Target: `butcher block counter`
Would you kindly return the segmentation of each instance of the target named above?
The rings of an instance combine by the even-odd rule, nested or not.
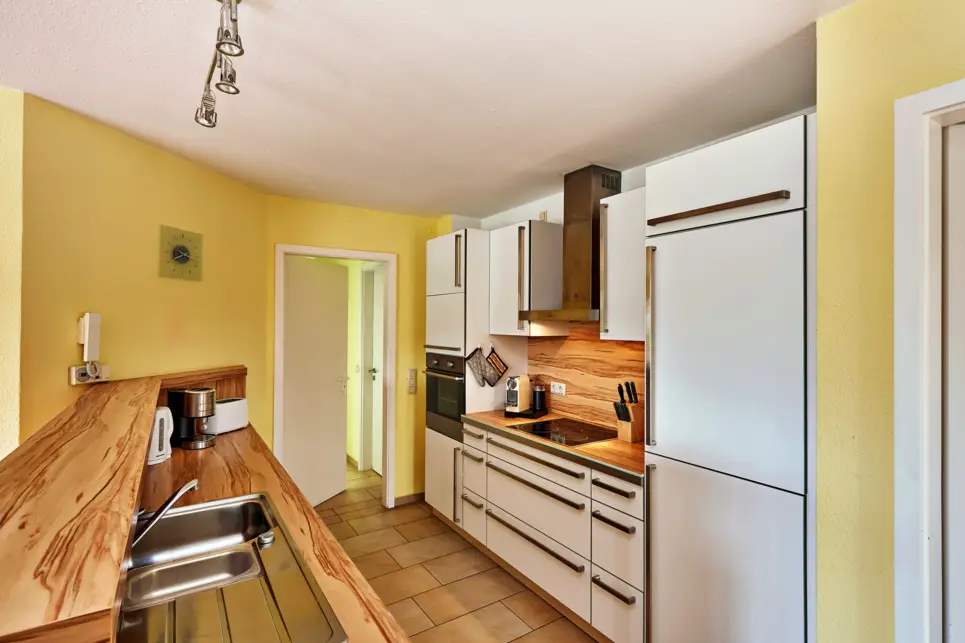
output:
[[[155,407],[166,402],[168,389],[187,386],[213,386],[221,397],[244,395],[247,370],[242,366],[165,376],[118,381],[91,386],[78,400],[0,462],[0,568],[4,572],[0,590],[0,641],[51,641],[106,642],[114,639],[136,512],[140,506],[152,512],[183,483],[196,477],[201,485],[178,502],[183,505],[255,493],[267,493],[311,574],[352,642],[405,641],[407,637],[252,426],[218,437],[215,448],[193,452],[176,449],[171,459],[157,466],[145,467]]]
[[[551,413],[536,420],[521,418],[506,418],[502,411],[487,411],[468,414],[462,416],[464,423],[488,430],[494,430],[506,436],[566,458],[581,462],[595,469],[621,477],[641,477],[645,471],[645,448],[643,443],[630,443],[615,438],[578,446],[562,445],[516,429],[527,424],[558,419],[571,419],[582,421],[578,418]]]

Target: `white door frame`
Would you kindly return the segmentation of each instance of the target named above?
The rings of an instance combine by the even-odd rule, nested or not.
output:
[[[965,79],[901,99],[895,102],[894,280],[894,503],[895,643],[942,643],[943,637],[942,395],[943,245],[943,127],[965,121]]]
[[[274,428],[273,449],[276,457],[281,461],[284,447],[283,405],[284,395],[283,377],[284,367],[284,256],[289,255],[381,262],[387,266],[386,283],[383,392],[383,505],[390,509],[395,506],[394,482],[395,426],[396,405],[394,392],[396,375],[395,370],[397,345],[397,255],[393,254],[296,245],[276,244],[275,251],[274,375],[274,409],[273,416]]]

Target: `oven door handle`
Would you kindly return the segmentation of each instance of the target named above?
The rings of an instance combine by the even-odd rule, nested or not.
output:
[[[423,370],[422,373],[429,377],[434,377],[453,381],[462,382],[465,380],[465,376],[460,376],[452,375],[445,373],[438,372],[430,370]]]

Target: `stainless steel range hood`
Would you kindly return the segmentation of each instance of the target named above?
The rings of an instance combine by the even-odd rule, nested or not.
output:
[[[528,321],[550,321],[565,322],[598,321],[600,317],[600,297],[602,262],[600,223],[600,200],[621,192],[621,173],[601,166],[592,165],[565,175],[564,180],[563,257],[563,307],[559,310],[543,310],[521,311],[518,318]]]

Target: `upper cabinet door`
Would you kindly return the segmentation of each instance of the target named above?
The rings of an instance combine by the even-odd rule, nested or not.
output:
[[[529,238],[530,230],[529,221],[490,232],[490,333],[500,335],[529,335],[529,322],[519,320],[519,310],[529,310],[530,295],[529,262]]]
[[[466,263],[466,235],[464,229],[428,241],[426,249],[426,296],[460,293],[465,291]]]
[[[600,309],[600,339],[605,340],[645,341],[646,309],[645,291],[646,279],[646,188],[641,188],[604,199],[601,203],[601,242],[603,249]]]
[[[461,294],[442,295],[426,297],[426,336],[425,347],[427,351],[455,355],[462,357],[465,352],[465,295]]]
[[[652,264],[651,342],[646,348],[650,361],[651,445],[647,451],[797,493],[805,492],[805,296],[804,211],[799,211],[648,239],[648,245],[655,247]]]
[[[806,207],[805,172],[805,137],[806,117],[800,116],[651,166],[646,169],[646,211],[649,224],[647,234],[652,235]]]

